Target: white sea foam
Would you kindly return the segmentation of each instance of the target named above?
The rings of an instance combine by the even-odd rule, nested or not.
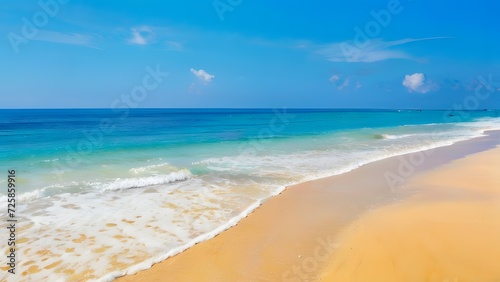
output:
[[[24,192],[19,194],[18,197],[19,201],[27,203],[38,199],[52,195],[51,191],[56,190],[63,190],[66,188],[70,188],[71,186],[75,186],[79,184],[75,182],[70,182],[65,185],[59,184],[50,185],[42,188]]]
[[[391,140],[394,139],[398,139],[410,137],[415,136],[415,134],[408,134],[396,135],[386,134],[382,134],[383,139],[387,139]]]
[[[129,171],[136,174],[140,174],[145,172],[158,169],[163,167],[167,167],[170,166],[169,163],[162,163],[164,164],[159,164],[147,166],[135,168],[131,168]]]
[[[117,179],[113,182],[109,183],[93,183],[93,187],[99,187],[100,191],[114,191],[127,189],[144,187],[156,185],[166,184],[174,182],[187,180],[192,177],[191,171],[184,169],[179,171],[174,172],[164,175],[159,175],[147,177],[135,178],[121,179]]]
[[[37,189],[35,190],[23,193],[19,196],[19,200],[23,202],[27,202],[43,197],[44,193],[45,192],[47,188],[40,188],[42,189]]]
[[[63,193],[88,192],[95,190],[102,192],[113,191],[136,188],[172,183],[174,182],[187,180],[193,177],[192,173],[186,169],[176,171],[162,175],[157,175],[146,177],[139,177],[122,179],[118,179],[107,181],[92,182],[84,181],[76,182],[78,181],[65,182],[44,187],[20,193],[17,196],[19,201],[26,203],[28,203],[38,199]]]

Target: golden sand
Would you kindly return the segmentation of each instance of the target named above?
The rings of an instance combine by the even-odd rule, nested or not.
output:
[[[412,181],[409,186],[413,188],[417,187],[422,189],[417,195],[401,203],[380,208],[369,213],[357,220],[357,225],[363,225],[363,232],[356,232],[354,226],[346,229],[340,236],[341,245],[322,275],[323,281],[489,281],[500,281],[500,149],[494,149],[458,160],[437,170],[425,174]]]

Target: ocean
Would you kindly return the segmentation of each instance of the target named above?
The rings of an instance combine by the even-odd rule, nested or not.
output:
[[[394,110],[313,110],[277,108],[273,109],[135,109],[116,111],[108,109],[30,110],[0,110],[0,186],[0,202],[7,208],[8,171],[16,170],[16,276],[3,271],[0,275],[0,281],[57,281],[88,280],[109,281],[126,273],[133,273],[176,254],[233,226],[267,199],[280,193],[289,185],[347,172],[368,163],[393,156],[434,148],[481,136],[486,130],[500,129],[500,111],[450,112],[446,111]],[[2,269],[8,269],[2,261]]]

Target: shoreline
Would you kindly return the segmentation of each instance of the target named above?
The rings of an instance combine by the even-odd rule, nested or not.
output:
[[[407,180],[423,172],[431,170],[457,159],[496,147],[500,138],[500,131],[485,132],[487,136],[479,137],[438,148],[384,159],[366,164],[352,171],[338,175],[306,182],[288,187],[279,195],[269,198],[249,215],[234,226],[220,233],[213,238],[199,243],[183,252],[134,275],[126,275],[116,280],[131,281],[146,279],[144,275],[150,279],[168,274],[170,281],[178,281],[185,270],[195,270],[203,275],[190,277],[202,279],[209,277],[222,279],[247,279],[250,277],[240,277],[238,273],[260,273],[262,269],[272,267],[274,272],[287,273],[289,266],[300,265],[303,257],[311,257],[310,250],[314,250],[318,240],[322,240],[324,246],[337,245],[329,238],[320,238],[322,234],[328,233],[333,237],[364,213],[374,208],[396,202],[409,196],[408,191],[403,188]],[[271,265],[254,262],[253,256],[249,256],[245,259],[239,258],[245,264],[237,266],[233,263],[230,270],[226,270],[225,264],[235,261],[234,253],[244,253],[253,248],[252,255],[269,253],[266,261],[274,261]],[[297,236],[288,236],[277,230],[277,226],[284,230],[302,229],[311,230]],[[388,171],[396,173],[403,181],[388,185],[386,175]],[[232,243],[233,255],[216,249],[228,243]],[[407,171],[408,177],[400,171],[405,159],[410,165],[412,171]],[[202,267],[189,264],[194,259],[209,260]],[[288,252],[282,250],[279,256],[273,255],[271,249],[287,249],[290,245],[294,251]],[[257,244],[251,248],[251,242],[271,242],[272,248],[266,248]],[[243,229],[252,230],[256,228],[260,231],[245,235]],[[421,165],[417,160],[423,156],[424,160]],[[368,191],[364,188],[369,186],[376,187]],[[270,214],[275,219],[267,219]]]

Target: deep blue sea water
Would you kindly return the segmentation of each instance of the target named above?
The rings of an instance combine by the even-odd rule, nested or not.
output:
[[[459,112],[406,110],[394,111],[372,110],[298,110],[281,108],[253,110],[209,109],[140,109],[115,112],[105,109],[37,110],[0,110],[0,167],[5,175],[0,181],[1,186],[6,187],[7,170],[15,169],[17,180],[17,213],[23,228],[19,230],[18,238],[25,238],[20,252],[19,269],[36,265],[41,271],[23,278],[37,280],[73,279],[79,277],[107,280],[122,273],[150,267],[153,262],[160,261],[218,233],[236,223],[259,205],[265,199],[281,192],[287,185],[345,172],[370,162],[392,156],[446,145],[480,136],[485,130],[500,129],[500,111]],[[7,194],[5,188],[0,194],[5,203]],[[44,269],[55,263],[56,267]]]

